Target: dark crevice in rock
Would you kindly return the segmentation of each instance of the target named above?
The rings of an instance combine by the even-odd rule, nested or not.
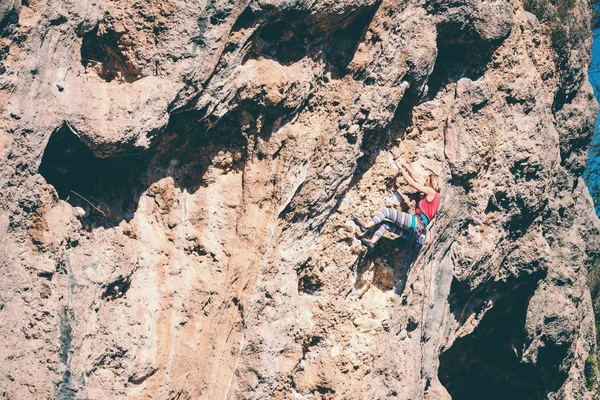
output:
[[[298,292],[302,294],[314,295],[318,293],[322,286],[322,282],[318,276],[310,274],[304,274],[303,276],[299,277],[298,282]]]
[[[419,254],[419,250],[412,241],[408,241],[402,238],[392,239],[386,237],[382,237],[373,251],[369,252],[358,258],[355,266],[357,275],[354,287],[358,289],[367,283],[363,276],[369,271],[373,270],[373,276],[371,284],[383,291],[395,290],[396,295],[401,295],[405,287],[409,271]]]
[[[315,269],[311,264],[311,260],[310,258],[299,267],[296,270],[298,277],[298,293],[301,294],[313,295],[318,294],[323,284],[320,278],[318,273]]]
[[[402,99],[396,109],[394,116],[388,126],[387,129],[383,130],[383,135],[380,130],[372,131],[365,131],[362,139],[361,148],[364,154],[357,159],[357,166],[354,175],[350,184],[349,189],[356,185],[375,163],[381,151],[394,147],[399,139],[403,139],[410,135],[414,129],[412,119],[414,104],[410,103],[407,99]]]
[[[48,280],[52,280],[52,278],[54,274],[53,272],[48,272],[42,271],[37,273],[38,276],[44,278]]]
[[[135,374],[131,376],[128,378],[128,382],[137,385],[143,384],[142,383],[153,375],[158,371],[158,368],[152,368],[152,369],[144,373],[139,374]]]
[[[130,220],[136,211],[140,197],[149,186],[165,177],[172,177],[177,188],[193,193],[200,187],[211,183],[205,179],[206,172],[211,165],[224,171],[240,171],[245,163],[246,139],[240,130],[242,126],[254,123],[255,117],[244,110],[233,112],[213,123],[204,119],[204,114],[194,111],[172,115],[165,132],[150,150],[142,154],[102,158],[95,155],[85,143],[65,125],[52,134],[44,152],[38,172],[57,190],[59,197],[74,206],[82,207],[87,213],[82,219],[85,226],[92,228],[99,226],[109,227],[117,225],[123,220]]]
[[[406,329],[408,333],[415,331],[419,325],[418,321],[412,318],[409,318],[407,324]]]
[[[111,82],[115,79],[130,83],[142,78],[141,70],[134,65],[123,52],[123,46],[120,35],[113,31],[107,31],[101,34],[98,31],[98,25],[92,30],[83,35],[81,50],[81,62],[84,67],[88,68],[93,68],[101,78],[107,82]]]
[[[316,40],[308,32],[309,28],[296,11],[290,11],[289,15],[277,21],[273,22],[267,24],[258,31],[258,36],[254,42],[254,46],[251,52],[250,58],[257,58],[261,56],[274,59],[284,65],[289,65],[300,60],[308,55],[310,46],[315,45],[310,42]]]
[[[528,182],[537,178],[541,168],[541,166],[537,164],[533,163],[528,159],[520,160],[514,163],[514,164],[510,169],[511,174],[516,178],[514,179]]]
[[[515,209],[505,225],[505,227],[509,233],[509,239],[514,240],[520,237],[532,226],[534,222],[542,213],[548,202],[547,198],[540,201],[536,206],[536,210],[531,209],[519,195],[514,200]]]
[[[254,12],[250,7],[246,7],[242,13],[238,17],[232,27],[232,32],[237,32],[246,29],[250,28],[257,22],[257,18]]]
[[[477,173],[468,174],[462,175],[458,175],[452,174],[451,170],[451,177],[449,183],[456,188],[462,188],[465,195],[468,195],[472,189],[471,182],[477,175]]]
[[[555,114],[562,110],[565,105],[571,103],[577,94],[577,90],[573,90],[566,85],[560,85],[554,97],[552,105],[552,112]]]
[[[335,390],[331,389],[331,388],[319,385],[316,386],[316,390],[319,394],[323,395],[330,394],[334,394],[335,392]]]
[[[131,283],[131,276],[133,275],[129,275],[125,277],[121,276],[116,280],[107,285],[106,289],[102,295],[103,300],[111,301],[124,296],[130,287]]]
[[[495,196],[490,196],[490,197],[484,213],[488,214],[501,211],[501,208],[499,207],[497,202]]]
[[[532,274],[512,279],[505,283],[491,285],[487,288],[478,289],[484,294],[477,296],[470,291],[465,283],[453,282],[452,289],[451,306],[458,321],[463,321],[465,313],[481,313],[487,301],[493,301],[493,307],[485,313],[479,325],[470,335],[456,340],[453,345],[440,356],[439,378],[454,400],[482,398],[493,400],[514,399],[519,400],[546,399],[548,394],[557,390],[566,378],[566,373],[558,366],[565,356],[569,345],[548,343],[540,351],[535,365],[523,360],[523,354],[528,340],[525,328],[525,320],[529,302],[540,280],[544,278],[545,272],[540,270]]]
[[[306,359],[306,355],[310,352],[310,348],[313,347],[317,346],[325,339],[322,337],[318,336],[314,336],[310,337],[310,336],[306,338],[305,338],[302,344],[302,356],[301,360],[302,360]]]
[[[4,16],[0,21],[0,37],[7,37],[14,33],[18,27],[19,17],[19,13],[15,7],[6,14]]]
[[[64,15],[60,15],[55,18],[51,20],[50,21],[50,25],[55,26],[61,25],[67,22],[69,20]]]
[[[316,60],[321,59],[326,65],[326,69],[332,73],[332,77],[339,78],[347,74],[347,68],[378,6],[370,6],[361,8],[342,16],[336,15],[321,21],[315,21],[315,16],[307,14],[304,10],[288,10],[272,17],[252,36],[252,46],[246,56],[245,61],[262,57],[272,59],[284,65],[290,65],[306,57]],[[254,14],[248,8],[238,19],[234,27],[240,29],[245,26],[256,23]]]
[[[332,78],[336,79],[340,79],[348,73],[348,66],[352,60],[356,51],[364,36],[379,6],[374,6],[369,8],[360,9],[349,15],[346,20],[353,21],[342,29],[334,33],[328,42],[324,54],[327,68],[331,73]]]
[[[507,196],[506,192],[502,191],[498,189],[490,198],[488,204],[485,213],[506,210],[510,207],[510,200]]]
[[[573,138],[565,139],[563,135],[558,136],[561,140],[560,151],[561,160],[560,165],[568,169],[574,176],[578,177],[582,175],[586,168],[586,164],[577,162],[578,154],[585,151],[589,148],[592,141],[593,130],[590,129],[587,133],[581,133]],[[574,182],[577,182],[576,178]]]
[[[479,79],[485,72],[494,52],[501,43],[479,42],[471,38],[468,33],[461,29],[461,27],[450,23],[438,24],[438,34],[437,45],[438,53],[433,71],[428,80],[428,90],[427,99],[433,99],[447,84],[455,82],[464,77],[473,80]]]

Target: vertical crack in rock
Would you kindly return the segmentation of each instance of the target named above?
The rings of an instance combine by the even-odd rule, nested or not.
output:
[[[60,319],[60,345],[59,358],[65,369],[62,380],[59,384],[56,399],[63,400],[74,399],[76,392],[73,388],[72,381],[72,376],[70,362],[70,354],[72,342],[72,329],[71,325],[73,318],[72,310],[65,307],[61,310]]]
[[[67,304],[63,306],[60,312],[59,329],[60,334],[59,341],[59,352],[58,357],[65,370],[61,380],[58,384],[56,395],[57,400],[66,400],[75,399],[77,391],[73,386],[73,378],[72,373],[71,358],[73,338],[73,331],[75,320],[75,316],[73,308],[72,299],[73,293],[77,285],[69,264],[67,263],[68,282],[67,291]]]

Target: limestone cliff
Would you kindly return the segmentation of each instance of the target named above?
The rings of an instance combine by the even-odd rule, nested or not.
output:
[[[599,222],[581,175],[598,109],[585,73],[590,60],[590,6],[587,1],[501,0],[209,0],[87,1],[5,0],[0,4],[0,349],[0,387],[3,398],[314,399],[592,399],[596,394],[594,313],[585,277],[600,253]],[[388,202],[394,188],[393,157],[402,157],[421,174],[430,169],[443,176],[442,206],[421,249],[391,235],[369,254],[356,238],[352,216],[369,217]],[[401,184],[407,207],[412,209],[417,195]]]

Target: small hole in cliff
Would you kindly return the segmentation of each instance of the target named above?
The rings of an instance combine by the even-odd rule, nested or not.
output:
[[[116,79],[128,83],[134,82],[142,77],[140,69],[133,65],[123,51],[124,47],[121,40],[121,35],[109,30],[102,34],[98,33],[98,25],[93,30],[85,34],[82,39],[81,56],[81,62],[84,67],[95,70],[98,75],[108,83]]]
[[[567,377],[559,368],[560,363],[567,354],[567,346],[553,346],[549,344],[541,348],[536,365],[521,361],[526,343],[526,333],[524,329],[529,300],[543,275],[540,273],[522,278],[519,282],[511,282],[495,289],[503,295],[485,315],[477,328],[470,335],[456,340],[453,345],[440,356],[439,378],[454,400],[463,400],[484,398],[492,400],[514,399],[519,400],[531,400],[546,399],[548,394],[557,390]],[[456,316],[460,315],[466,307],[463,302],[455,303],[457,296],[463,299],[469,297],[468,291],[452,295]],[[453,291],[458,288],[453,283]]]
[[[327,387],[321,386],[317,386],[316,389],[316,391],[322,395],[329,394],[334,394],[335,392],[336,391],[332,389]]]
[[[407,326],[407,328],[406,328],[408,332],[412,332],[417,329],[418,325],[418,322],[413,318],[409,318]]]
[[[308,54],[308,44],[309,38],[307,33],[308,27],[302,22],[297,13],[291,13],[281,20],[265,25],[260,31],[253,50],[254,58],[261,56],[274,59],[284,65],[289,65],[302,59]],[[291,21],[298,21],[294,27]]]
[[[17,30],[19,18],[19,13],[16,8],[12,8],[12,10],[6,14],[2,20],[0,20],[0,37],[8,37]]]
[[[299,278],[298,283],[298,292],[302,294],[314,295],[321,289],[322,283],[320,279],[315,275],[310,274],[306,274]]]
[[[105,291],[102,295],[102,299],[108,301],[123,297],[129,289],[131,285],[131,276],[123,277],[121,276],[116,280],[108,285]]]

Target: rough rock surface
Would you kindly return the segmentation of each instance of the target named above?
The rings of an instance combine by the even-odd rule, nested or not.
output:
[[[566,61],[558,64],[549,26],[525,10],[520,0],[414,0],[98,1],[9,0],[0,4],[0,344],[0,385],[3,398],[344,399],[592,399],[596,393],[594,377],[585,376],[585,361],[595,349],[595,327],[586,273],[600,250],[598,221],[581,175],[598,108],[586,78],[591,39],[587,34],[568,49]],[[423,175],[429,169],[443,176],[442,205],[421,251],[400,239],[386,238],[368,255],[356,239],[352,216],[368,217],[390,201],[397,172],[389,160],[400,155]],[[583,30],[589,27],[590,10],[586,0],[577,0],[570,11]],[[408,207],[413,209],[416,195],[399,180]]]

